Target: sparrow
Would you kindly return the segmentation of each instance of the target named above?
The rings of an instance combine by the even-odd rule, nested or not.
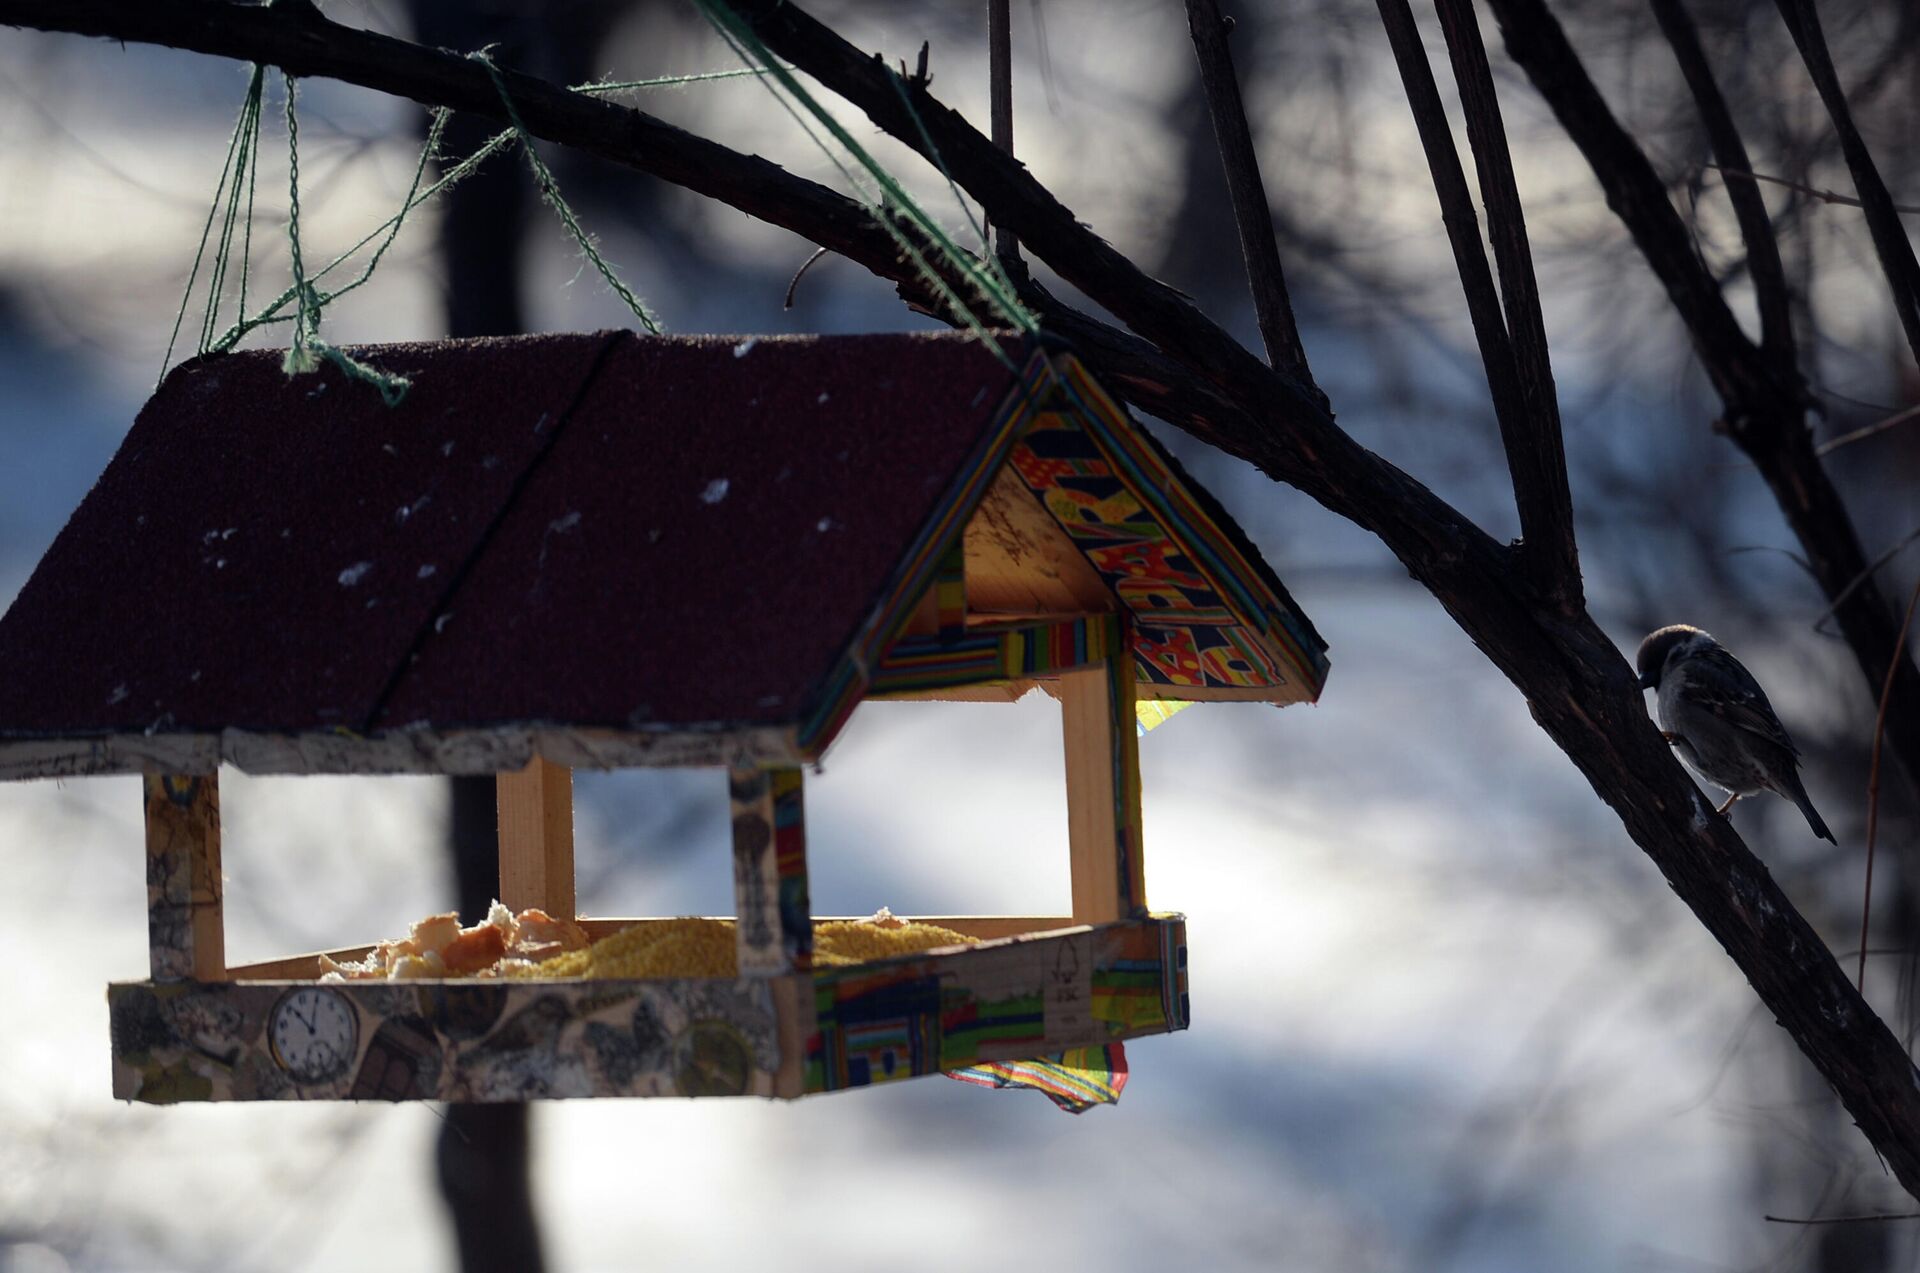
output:
[[[1739,798],[1768,789],[1796,804],[1817,836],[1838,843],[1810,802],[1797,770],[1798,752],[1756,680],[1739,661],[1704,630],[1682,624],[1660,628],[1643,639],[1635,660],[1641,689],[1656,689],[1658,716],[1665,737],[1691,769],[1707,781],[1732,793],[1717,811],[1724,815]]]

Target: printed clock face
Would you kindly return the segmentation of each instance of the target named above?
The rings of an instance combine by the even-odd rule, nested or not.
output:
[[[275,1005],[269,1024],[269,1038],[273,1055],[298,1083],[309,1084],[327,1082],[345,1073],[357,1051],[357,1018],[351,1005],[337,992],[319,987],[301,987],[288,991]]]

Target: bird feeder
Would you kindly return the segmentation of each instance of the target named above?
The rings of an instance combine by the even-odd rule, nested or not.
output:
[[[1142,847],[1135,705],[1156,700],[1305,701],[1319,693],[1325,648],[1242,533],[1068,353],[1007,338],[1001,349],[949,335],[728,339],[602,333],[365,347],[355,356],[412,381],[397,409],[332,370],[289,380],[267,352],[200,358],[169,375],[0,624],[0,778],[144,774],[150,979],[109,987],[115,1096],[140,1100],[449,1099],[748,1094],[783,1098],[1054,1054],[1187,1027],[1185,920],[1147,907]],[[724,771],[733,814],[735,976],[321,982],[320,952],[233,967],[224,956],[218,770],[225,764],[253,774],[497,774],[501,899],[575,920],[571,770],[700,765]],[[802,781],[863,700],[928,698],[1011,701],[1037,685],[1059,698],[1064,724],[1071,915],[932,918],[974,943],[847,966],[814,966]],[[579,917],[591,937],[659,921]]]

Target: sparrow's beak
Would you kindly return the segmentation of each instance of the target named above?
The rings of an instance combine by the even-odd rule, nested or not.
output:
[[[1638,678],[1638,685],[1643,690],[1657,688],[1659,678],[1657,671],[1649,671]]]

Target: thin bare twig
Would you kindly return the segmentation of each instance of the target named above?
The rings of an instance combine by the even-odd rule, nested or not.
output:
[[[1914,357],[1920,361],[1920,265],[1888,190],[1855,122],[1833,64],[1813,0],[1775,0],[1828,113],[1855,184],[1874,247],[1889,289],[1890,297]]]
[[[1008,155],[1014,154],[1011,72],[1011,31],[1010,0],[989,0],[989,49],[991,133],[994,144]],[[1018,240],[1005,226],[996,224],[993,228],[993,251],[1010,278],[1024,274],[1024,266],[1020,258]]]
[[[1824,203],[1859,208],[1864,206],[1861,199],[1828,189],[1815,187],[1788,179],[1717,164],[1702,164],[1701,169],[1720,172],[1725,177],[1768,183],[1796,191]],[[1920,206],[1897,204],[1892,205],[1895,211],[1903,214],[1920,215]]]
[[[1270,208],[1227,39],[1231,25],[1214,0],[1187,0],[1187,13],[1202,84],[1226,178],[1260,330],[1270,363],[1311,385],[1312,378],[1287,291]]]
[[[1920,580],[1917,580],[1906,609],[1887,677],[1878,702],[1870,761],[1866,831],[1866,862],[1859,961],[1856,988],[1863,991],[1869,932],[1871,891],[1878,821],[1882,743],[1895,672],[1905,651],[1907,637],[1920,595]]]
[[[1920,539],[1920,528],[1916,528],[1884,550],[1861,570],[1859,574],[1844,587],[1829,605],[1814,621],[1812,625],[1816,631],[1824,630],[1823,625],[1838,612],[1857,591],[1868,586],[1876,573],[1896,556]],[[1894,645],[1892,667],[1886,675],[1892,676],[1903,662],[1904,642],[1896,641]]]
[[[1872,1213],[1853,1216],[1804,1218],[1784,1217],[1767,1214],[1762,1217],[1766,1222],[1804,1226],[1920,1219],[1920,1212],[1912,1213]]]
[[[797,289],[802,279],[811,267],[829,252],[828,248],[819,246],[798,269],[792,278],[786,291],[782,308],[789,311],[793,308]]]
[[[1920,419],[1920,404],[1895,413],[1871,424],[1818,444],[1815,449],[1816,456],[1824,457],[1834,451],[1916,419]]]
[[[1791,320],[1791,295],[1770,219],[1754,179],[1745,171],[1750,166],[1745,145],[1709,64],[1697,30],[1681,0],[1652,0],[1653,13],[1682,71],[1719,164],[1709,166],[1734,179],[1726,182],[1727,194],[1735,212],[1745,246],[1761,322],[1763,348],[1776,357],[1791,357],[1795,348]]]

